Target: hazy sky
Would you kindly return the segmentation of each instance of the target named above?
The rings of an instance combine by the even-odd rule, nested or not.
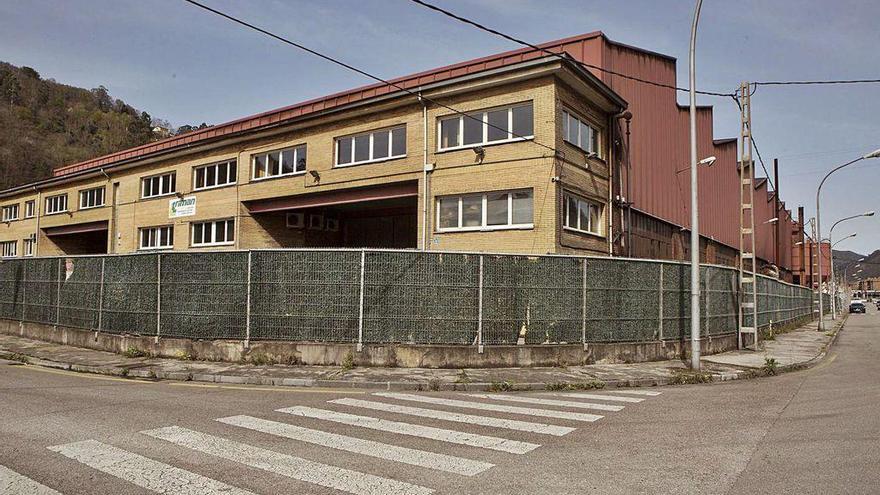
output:
[[[176,125],[205,122],[213,124],[372,82],[367,79],[219,18],[179,0],[0,0],[0,60],[36,68],[43,76],[81,87],[107,86],[112,95]],[[867,78],[880,78],[880,2],[873,0],[705,0],[703,8],[697,58],[697,89],[731,92],[740,81]],[[209,5],[241,17],[383,77],[393,77],[514,48],[519,46],[439,15],[405,0],[202,0]],[[880,84],[854,86],[760,88],[752,99],[755,137],[765,161],[780,158],[782,197],[791,209],[803,204],[812,216],[816,187],[824,171],[880,147]],[[693,1],[675,0],[481,0],[437,1],[450,9],[528,41],[541,42],[601,29],[614,40],[678,57],[680,86],[687,86],[687,49]],[[824,188],[823,221],[827,229],[835,219],[880,207],[880,158],[834,174]],[[858,237],[843,242],[838,248],[867,253],[880,248],[880,216],[839,226],[835,238],[857,231]],[[699,103],[715,105],[715,138],[738,136],[739,115],[731,99],[705,97]]]

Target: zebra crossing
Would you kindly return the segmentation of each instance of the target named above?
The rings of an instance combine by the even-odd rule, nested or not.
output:
[[[612,390],[598,392],[538,392],[523,394],[463,393],[438,395],[379,391],[361,398],[341,397],[328,400],[320,407],[291,405],[255,415],[237,415],[205,419],[245,440],[239,441],[192,427],[171,424],[137,433],[202,457],[272,474],[334,493],[340,492],[361,495],[411,494],[428,495],[444,487],[428,486],[435,477],[419,476],[430,471],[471,479],[502,463],[512,465],[542,449],[552,449],[554,439],[588,428],[606,415],[622,412],[662,393],[654,390]],[[236,485],[236,479],[215,479],[166,463],[154,453],[149,457],[92,439],[47,447],[65,463],[65,471],[76,466],[105,473],[118,480],[157,493],[197,495],[218,494],[242,495],[254,493]],[[64,486],[48,486],[0,464],[0,494],[64,495]],[[297,456],[303,445],[372,459],[367,472]],[[388,475],[382,465],[388,463],[414,470],[405,481]],[[258,445],[274,438],[271,450]],[[360,438],[360,433],[371,433],[374,439]],[[418,448],[406,444],[418,440]],[[451,454],[442,451],[453,446]]]

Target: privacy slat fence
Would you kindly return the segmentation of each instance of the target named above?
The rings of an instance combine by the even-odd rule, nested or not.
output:
[[[114,333],[197,339],[275,340],[305,342],[386,343],[484,345],[613,342],[640,342],[684,339],[690,332],[690,267],[684,263],[616,258],[374,250],[257,250],[253,251],[166,253],[3,260],[0,264],[0,317]],[[737,272],[727,267],[701,266],[701,328],[705,335],[729,334],[737,331]],[[758,285],[759,325],[780,324],[812,314],[812,294],[808,289],[761,276]]]

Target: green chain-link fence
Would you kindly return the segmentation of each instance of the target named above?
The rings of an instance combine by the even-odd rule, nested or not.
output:
[[[391,343],[480,345],[639,342],[686,339],[690,331],[690,266],[684,263],[616,258],[374,250],[271,250],[189,253],[180,252],[3,260],[0,264],[0,317],[116,333],[200,339],[269,340],[311,342]],[[736,269],[711,265],[701,267],[701,328],[704,335],[730,334],[737,330],[739,296]],[[760,276],[757,284],[759,325],[781,324],[813,313],[811,290]]]

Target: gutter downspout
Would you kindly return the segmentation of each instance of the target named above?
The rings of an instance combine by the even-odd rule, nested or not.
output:
[[[617,160],[609,159],[609,183],[608,204],[612,207],[612,211],[609,215],[609,233],[608,237],[609,247],[609,255],[613,257],[613,244],[614,240],[613,231],[613,207],[614,203],[613,198],[614,167],[613,163]],[[621,138],[620,133],[620,128],[617,121],[621,118],[627,118],[627,125],[632,116],[631,112],[624,109],[622,111],[610,117],[609,129],[614,129],[618,138]],[[618,196],[621,196],[623,191],[623,174],[621,170],[617,177],[618,185]],[[629,153],[628,132],[627,135],[627,143],[621,140],[621,144],[620,148],[624,150],[625,156],[628,163],[629,159]],[[625,225],[623,207],[623,202],[621,202],[621,226]],[[609,141],[609,156],[613,147]],[[629,182],[629,176],[627,176],[627,182]],[[612,159],[617,157],[608,157]],[[629,246],[627,240],[627,248]]]
[[[37,198],[36,203],[34,208],[34,212],[36,217],[36,225],[34,235],[34,252],[33,254],[36,258],[39,254],[39,241],[40,237],[39,233],[40,229],[41,207],[42,201],[42,191],[35,186],[33,188],[37,193]]]
[[[429,164],[427,159],[428,155],[428,128],[427,105],[426,101],[422,97],[421,92],[419,92],[418,99],[422,106],[423,122],[423,172],[422,183],[423,187],[422,196],[422,211],[421,248],[424,252],[428,250],[429,209],[428,204],[430,191],[428,182],[429,180],[429,172],[434,169]]]

